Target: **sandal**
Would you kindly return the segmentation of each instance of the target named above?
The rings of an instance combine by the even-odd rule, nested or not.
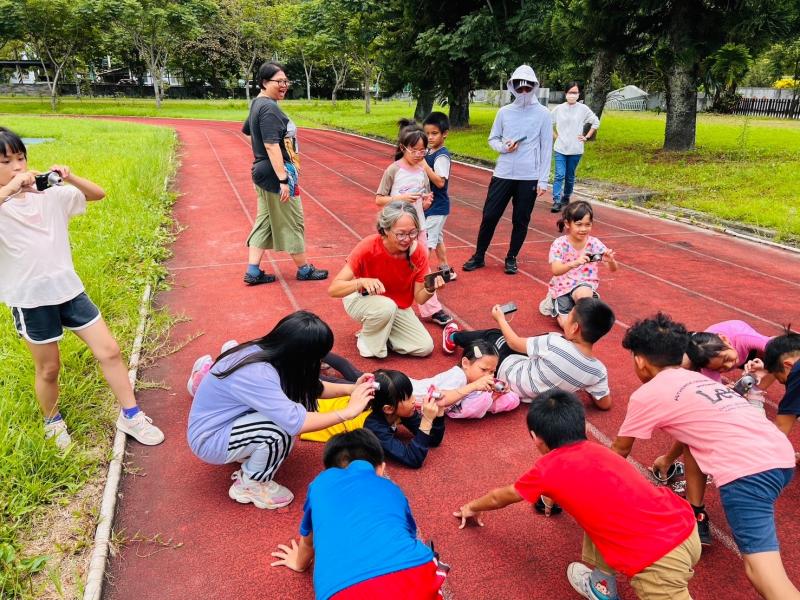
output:
[[[545,511],[546,507],[542,495],[534,504],[534,508],[538,513],[542,514],[546,514]],[[563,509],[557,504],[554,502],[550,508],[550,515],[556,515],[562,513]]]

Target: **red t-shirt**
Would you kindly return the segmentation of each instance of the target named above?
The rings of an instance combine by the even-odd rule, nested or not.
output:
[[[429,271],[427,251],[424,245],[417,243],[414,251],[411,256],[411,261],[414,266],[413,270],[406,257],[396,258],[389,254],[379,234],[374,234],[363,239],[357,244],[348,257],[347,261],[356,278],[378,278],[382,283],[386,290],[383,295],[393,300],[399,308],[404,309],[409,308],[414,302],[414,282],[424,282],[424,275]]]
[[[644,478],[630,463],[614,452],[596,443],[585,441],[558,448],[541,457],[514,485],[518,493],[529,502],[534,502],[542,495],[548,496],[570,513],[589,536],[609,566],[631,577],[640,572],[663,557],[687,539],[695,527],[695,519],[690,505],[666,487],[656,487]]]

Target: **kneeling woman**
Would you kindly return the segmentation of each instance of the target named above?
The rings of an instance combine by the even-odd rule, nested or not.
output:
[[[354,384],[323,383],[318,379],[321,360],[333,346],[333,334],[328,325],[313,313],[298,311],[284,318],[265,336],[236,346],[221,354],[197,389],[189,416],[187,437],[191,449],[198,458],[210,464],[243,463],[240,469],[233,473],[229,496],[240,503],[252,503],[259,508],[275,509],[288,505],[293,499],[293,493],[273,480],[275,474],[292,449],[294,437],[302,433],[321,430],[354,417],[363,411],[374,393],[372,387],[363,383],[370,375],[364,375]],[[337,397],[350,394],[350,402],[345,409],[328,413],[316,413],[318,398]]]
[[[427,289],[424,283],[428,268],[427,249],[416,241],[421,229],[413,204],[393,201],[383,207],[378,216],[378,233],[368,236],[359,242],[348,257],[346,266],[338,273],[328,290],[331,297],[342,298],[346,312],[363,326],[358,335],[357,347],[361,356],[383,358],[387,356],[387,343],[395,353],[427,357],[433,350],[433,340],[412,309],[413,302],[424,305],[445,282],[440,276],[436,278],[431,289]]]

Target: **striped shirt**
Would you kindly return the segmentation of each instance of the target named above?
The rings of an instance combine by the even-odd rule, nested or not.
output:
[[[512,391],[516,393],[522,398],[533,398],[543,391],[556,387],[569,392],[585,390],[596,400],[609,395],[607,368],[597,359],[585,355],[572,343],[559,334],[550,333],[544,335],[527,338],[527,356],[516,354],[509,356],[503,360],[498,370],[498,377],[508,383]]]

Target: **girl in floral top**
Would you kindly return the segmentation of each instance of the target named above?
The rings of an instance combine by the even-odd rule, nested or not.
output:
[[[554,239],[549,252],[549,261],[554,276],[550,280],[547,297],[539,304],[542,315],[556,317],[560,326],[580,298],[589,297],[598,297],[597,290],[599,283],[599,263],[603,262],[607,264],[611,271],[616,271],[618,267],[613,250],[607,247],[598,239],[590,235],[593,222],[593,211],[591,205],[583,200],[567,204],[557,224],[559,231],[566,234]]]

